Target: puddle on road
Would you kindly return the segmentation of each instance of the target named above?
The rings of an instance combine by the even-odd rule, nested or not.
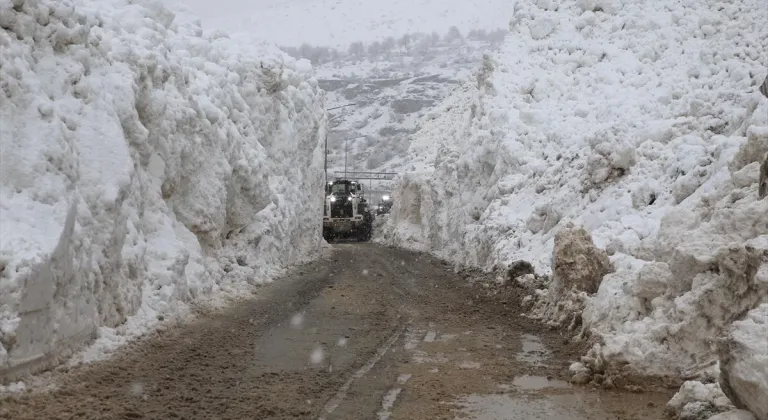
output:
[[[497,385],[500,393],[488,394],[471,393],[457,401],[457,418],[479,420],[612,420],[619,418],[630,420],[657,420],[664,417],[663,411],[670,395],[662,394],[637,394],[589,389],[575,386],[566,381],[545,376],[521,375],[514,378],[511,383],[504,383]],[[537,336],[526,334],[519,337],[521,349],[515,356],[515,360],[537,367],[546,367],[552,353]]]
[[[516,354],[516,359],[519,361],[541,366],[545,366],[544,361],[550,357],[551,352],[542,344],[540,339],[536,336],[526,334],[521,337],[522,345],[522,350]]]
[[[421,328],[410,328],[406,333],[404,349],[409,358],[408,371],[414,375],[407,385],[395,385],[396,389],[402,388],[403,392],[396,396],[393,389],[390,398],[397,398],[397,403],[391,405],[386,398],[379,414],[381,420],[429,420],[437,418],[448,418],[482,420],[657,420],[664,417],[663,411],[670,395],[626,393],[584,388],[549,375],[557,375],[557,365],[564,363],[555,356],[556,351],[548,348],[546,335],[520,334],[516,331],[509,333],[502,328],[471,331],[453,328],[449,325],[435,323]]]
[[[526,394],[500,395],[471,395],[459,401],[461,416],[456,418],[479,420],[612,420],[618,418],[638,420],[657,420],[663,416],[663,407],[669,397],[665,395],[647,394],[634,394],[591,392],[590,393],[578,391],[571,394],[559,395]]]
[[[553,388],[564,389],[572,387],[568,382],[555,379],[551,379],[541,376],[535,376],[525,375],[514,378],[512,385],[516,388],[524,390],[538,390],[548,388]]]

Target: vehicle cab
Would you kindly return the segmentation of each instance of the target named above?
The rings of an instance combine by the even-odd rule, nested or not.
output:
[[[366,202],[362,197],[362,185],[356,181],[342,180],[336,180],[327,184],[325,190],[326,195],[325,204],[324,221],[331,221],[328,219],[350,219],[353,221],[362,220],[365,209]]]

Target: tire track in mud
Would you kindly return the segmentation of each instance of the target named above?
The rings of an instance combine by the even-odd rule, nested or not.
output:
[[[397,327],[392,335],[370,360],[345,382],[334,397],[326,404],[323,410],[324,414],[320,416],[318,420],[326,420],[326,415],[331,415],[334,411],[345,398],[350,387],[356,379],[360,379],[366,375],[386,353],[395,342],[397,341],[404,331],[404,327]]]

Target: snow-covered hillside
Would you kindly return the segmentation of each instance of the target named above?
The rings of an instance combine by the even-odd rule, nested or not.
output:
[[[505,27],[511,14],[514,3],[506,0],[487,0],[467,2],[447,2],[440,0],[391,0],[387,1],[367,0],[298,0],[163,0],[168,2],[181,3],[190,9],[193,13],[203,17],[206,26],[268,41],[281,45],[298,46],[303,43],[310,42],[315,45],[346,49],[352,43],[381,41],[390,36],[396,37],[415,32],[429,33],[435,31],[443,34],[450,26],[454,26],[464,33],[477,28],[487,29]]]
[[[488,36],[486,32],[475,31],[465,38],[460,34],[451,40],[450,33],[443,38],[437,35],[415,34],[400,38],[400,44],[391,50],[377,52],[385,47],[375,44],[368,45],[367,50],[359,56],[346,54],[316,67],[316,73],[320,87],[328,92],[328,107],[354,105],[330,112],[329,151],[329,166],[332,171],[344,170],[345,149],[348,150],[347,164],[349,170],[368,171],[399,171],[404,163],[412,135],[420,128],[423,118],[455,89],[470,79],[484,52],[497,46],[494,40],[503,40],[504,32],[498,31]]]
[[[597,247],[606,250],[612,266],[594,295],[583,291],[560,291],[557,284],[531,292],[532,313],[554,324],[578,326],[580,321],[598,343],[580,368],[625,381],[640,377],[679,381],[684,378],[711,380],[718,372],[717,337],[727,334],[730,325],[764,300],[768,289],[768,199],[758,199],[758,175],[768,147],[768,100],[757,92],[767,72],[768,10],[761,0],[710,2],[583,0],[570,1],[522,0],[517,2],[509,33],[500,51],[485,57],[475,80],[447,99],[414,137],[408,171],[397,183],[393,211],[380,240],[429,251],[459,263],[490,269],[506,267],[518,259],[531,262],[539,274],[551,274],[555,234],[572,224],[585,227]],[[768,378],[757,379],[756,389],[768,389]],[[760,348],[765,337],[754,336],[751,348]],[[761,330],[741,328],[740,342],[748,332]]]
[[[194,24],[181,24],[156,0],[0,0],[0,331],[0,379],[52,364],[98,336],[92,357],[128,336],[142,332],[167,315],[182,312],[188,302],[246,294],[251,286],[265,281],[288,265],[314,256],[320,246],[320,206],[322,190],[322,145],[326,121],[323,96],[306,61],[298,62],[268,44],[237,44],[220,35],[207,36]]]

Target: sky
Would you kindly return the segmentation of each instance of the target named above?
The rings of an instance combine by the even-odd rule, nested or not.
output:
[[[456,26],[464,33],[474,29],[494,30],[507,27],[515,2],[507,0],[457,1],[433,0],[163,0],[167,3],[181,5],[201,18],[204,29],[219,29],[231,33],[246,33],[268,42],[286,46],[297,46],[303,43],[340,48],[346,48],[350,43],[358,41],[368,42],[379,41],[389,36],[399,37],[407,33],[420,32],[445,34],[451,26]]]

